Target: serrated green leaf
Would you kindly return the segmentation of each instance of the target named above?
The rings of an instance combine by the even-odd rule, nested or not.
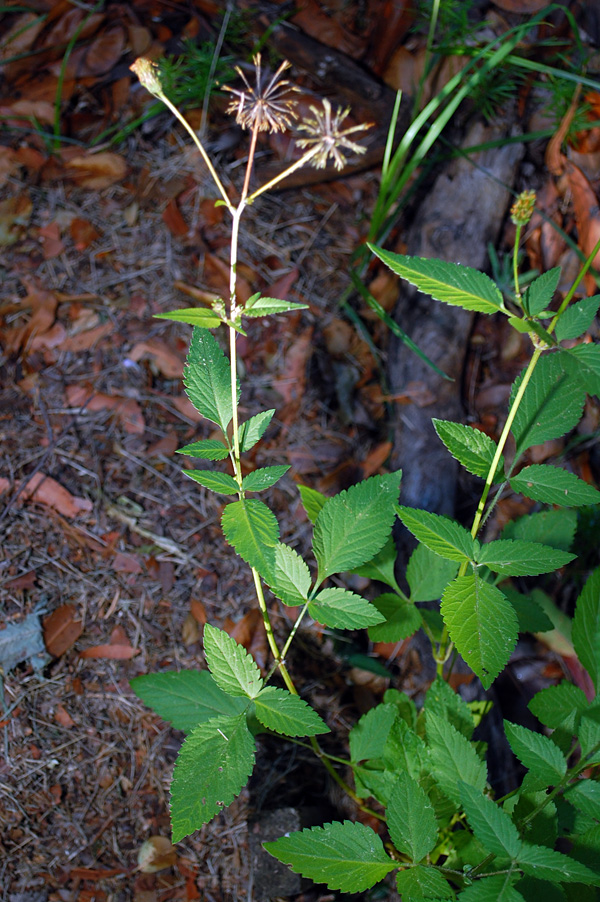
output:
[[[381,839],[373,830],[363,824],[344,821],[301,831],[264,844],[266,851],[298,873],[318,883],[325,883],[330,889],[345,892],[361,892],[373,886],[384,878],[386,874],[398,867],[398,863],[391,860],[385,851]]]
[[[583,756],[589,764],[596,764],[600,763],[600,704],[590,706],[582,715],[576,734],[581,747],[582,758]]]
[[[134,693],[163,719],[171,723],[174,728],[187,733],[199,724],[220,715],[234,716],[243,713],[247,707],[247,701],[241,698],[234,698],[223,691],[207,671],[191,670],[156,673],[133,678],[130,683]]]
[[[475,835],[487,851],[501,857],[513,860],[518,856],[521,845],[521,840],[517,829],[508,814],[489,798],[471,786],[461,781],[459,785],[460,797],[469,823]]]
[[[291,467],[283,465],[276,465],[258,469],[250,473],[243,479],[242,486],[245,491],[255,492],[259,492],[269,488],[277,482]]]
[[[574,539],[577,522],[577,515],[575,511],[566,509],[564,510],[549,510],[531,514],[509,522],[505,527],[502,533],[502,539],[520,539],[540,543],[569,552]]]
[[[409,856],[410,860],[416,864],[432,851],[437,841],[438,832],[435,812],[427,795],[417,782],[408,775],[404,773],[396,784],[390,797],[386,813],[389,832],[395,847],[401,853]]]
[[[455,898],[455,894],[446,880],[436,868],[420,865],[399,871],[396,878],[396,883],[398,891],[406,902],[413,902],[413,900],[450,900]]]
[[[510,478],[510,484],[513,490],[535,500],[550,504],[556,504],[566,507],[584,506],[590,504],[596,504],[600,502],[600,492],[595,488],[573,474],[561,468],[547,465],[534,465],[526,466],[517,476]]]
[[[385,619],[374,606],[365,599],[347,590],[340,588],[329,588],[321,591],[314,600],[309,603],[308,612],[312,618],[324,625],[332,628],[353,629],[362,629],[381,622]]]
[[[200,308],[184,308],[179,310],[154,315],[154,318],[185,323],[205,329],[210,329],[218,327],[221,323],[221,318],[211,310]]]
[[[416,632],[422,624],[420,613],[414,604],[392,593],[386,593],[372,600],[372,604],[385,619],[385,622],[369,627],[369,638],[374,642],[398,642]]]
[[[483,793],[487,778],[485,763],[479,757],[473,745],[446,720],[429,711],[425,718],[427,741],[430,753],[431,772],[443,793],[458,806],[461,802],[458,783],[462,781]]]
[[[574,733],[576,720],[580,714],[587,709],[588,703],[584,693],[579,687],[567,682],[562,682],[555,686],[550,686],[536,693],[528,704],[530,711],[545,725],[553,729],[564,727]]]
[[[556,337],[559,341],[576,338],[582,335],[591,325],[597,313],[600,306],[600,294],[584,299],[568,307],[561,316],[557,323],[555,332]]]
[[[219,471],[199,470],[189,470],[185,469],[181,471],[187,476],[207,489],[216,493],[228,495],[233,495],[239,493],[239,487],[234,478],[230,475]]]
[[[522,594],[510,586],[503,585],[502,591],[513,607],[516,613],[518,621],[519,632],[522,633],[526,632],[535,633],[548,631],[553,629],[553,623],[535,599],[535,590],[528,596]]]
[[[600,344],[582,343],[570,349],[561,349],[561,359],[568,372],[573,376],[584,391],[591,395],[600,396]]]
[[[394,705],[400,716],[412,729],[416,729],[417,719],[417,710],[415,702],[405,693],[393,688],[390,688],[385,691],[383,699],[384,703]]]
[[[471,739],[475,725],[472,713],[467,704],[459,694],[452,689],[448,682],[438,675],[426,692],[424,706],[426,712],[431,712],[437,716],[447,720],[453,726],[467,739]]]
[[[311,736],[330,732],[328,727],[312,707],[302,699],[286,690],[265,686],[254,700],[256,716],[261,723],[270,730],[290,737]]]
[[[209,460],[220,460],[228,457],[229,451],[222,441],[208,439],[195,442],[178,449],[176,453],[183,454],[191,457]]]
[[[485,479],[487,478],[497,447],[493,440],[480,430],[455,422],[433,419],[432,422],[439,437],[451,454],[468,472]],[[502,456],[496,469],[493,482],[501,481],[504,477],[504,460]]]
[[[390,534],[395,517],[395,504],[397,500],[401,475],[400,471],[371,477],[327,500],[316,518],[313,540],[313,548],[318,564],[318,583],[335,573],[357,568],[371,559],[384,545]]]
[[[539,360],[534,370],[514,419],[511,430],[517,443],[516,457],[520,456],[527,448],[564,435],[576,426],[581,417],[585,398],[583,389],[565,370],[562,364],[562,352],[544,354]],[[511,406],[522,381],[522,372],[513,385],[510,400]]]
[[[523,843],[518,858],[518,865],[525,873],[535,877],[553,882],[564,883],[572,882],[587,885],[599,885],[597,876],[589,868],[570,857],[561,853],[542,846],[537,846]]]
[[[504,724],[506,737],[514,754],[530,772],[528,785],[532,788],[544,788],[557,785],[566,773],[567,763],[564,756],[552,740],[542,734],[533,732],[524,727],[505,721]]]
[[[246,650],[224,631],[207,624],[204,628],[204,648],[207,664],[213,677],[222,690],[233,696],[246,696],[250,698],[256,698],[263,686],[263,681],[258,667],[251,656]]]
[[[468,561],[473,560],[475,552],[475,544],[470,532],[451,519],[427,511],[396,505],[398,515],[408,530],[421,542],[433,552],[449,560],[462,563]]]
[[[532,576],[554,571],[575,559],[576,555],[533,542],[499,539],[482,545],[477,556],[477,563],[486,565],[490,570],[503,576]]]
[[[397,556],[397,549],[392,535],[390,535],[383,547],[374,558],[359,567],[350,571],[355,574],[371,580],[376,580],[384,583],[391,587],[397,592],[401,591],[395,577],[395,567]]]
[[[386,265],[393,271],[425,293],[437,300],[469,310],[492,314],[504,309],[503,299],[501,293],[493,281],[486,275],[470,267],[435,259],[428,259],[395,254],[369,244],[370,249]]]
[[[308,305],[300,303],[295,303],[283,300],[253,295],[247,302],[245,307],[241,311],[243,315],[250,317],[260,317],[274,314],[278,314],[303,309],[308,309]]]
[[[217,717],[200,724],[187,737],[182,746],[174,770],[171,786],[171,817],[173,842],[177,842],[194,832],[210,820],[233,800],[245,786],[254,766],[255,743],[246,723],[246,714],[228,717]]]
[[[598,875],[600,875],[600,825],[596,825],[588,830],[584,833],[571,838],[572,845],[571,854],[574,858],[587,866]]]
[[[503,874],[479,879],[463,890],[458,897],[461,902],[526,902],[525,898],[512,884],[515,875]]]
[[[275,548],[275,558],[272,573],[266,580],[273,594],[289,606],[301,605],[306,603],[311,584],[310,572],[304,560],[289,546],[279,543]]]
[[[397,716],[396,708],[389,704],[379,704],[362,716],[349,733],[349,740],[351,760],[357,763],[364,760],[376,759],[383,756],[387,739],[393,724]]]
[[[232,417],[232,404],[229,362],[217,341],[207,329],[194,328],[193,335],[184,371],[184,383],[189,400],[200,414],[220,427],[225,434]],[[240,392],[238,384],[238,401]]]
[[[526,787],[527,775],[526,775],[517,796],[507,798],[502,808],[511,816],[514,823],[519,824],[526,822],[526,830],[528,842],[538,845],[554,848],[558,835],[558,818],[555,803],[548,800],[547,787],[540,791],[527,791]]]
[[[580,811],[592,818],[596,821],[600,821],[600,783],[590,779],[582,779],[577,782],[570,785],[565,793],[565,799]]]
[[[405,772],[418,781],[423,770],[428,768],[428,753],[425,743],[404,720],[396,718],[389,732],[383,753],[383,760],[386,770],[398,774]]]
[[[314,526],[318,515],[328,499],[326,496],[316,490],[304,485],[298,485],[301,498],[302,504],[309,519]]]
[[[550,306],[561,276],[561,267],[554,267],[534,280],[526,290],[524,298],[524,308],[532,315],[536,315],[540,313]]]
[[[592,573],[587,582],[577,601],[573,623],[572,636],[573,645],[581,664],[585,667],[589,674],[597,694],[600,693],[600,567]]]
[[[457,574],[458,566],[457,561],[450,561],[432,551],[425,545],[420,543],[412,553],[407,565],[406,578],[410,588],[410,597],[412,602],[426,602],[439,600],[448,584]]]
[[[545,902],[569,902],[565,889],[561,885],[551,883],[529,876],[522,875],[515,885],[525,902],[538,902],[542,897]],[[585,888],[580,885],[572,888],[577,892],[577,902],[596,902],[596,900],[584,899]]]
[[[275,408],[259,413],[241,424],[239,428],[239,433],[240,451],[245,452],[250,451],[263,435],[268,427],[275,412]]]
[[[275,548],[279,540],[279,527],[275,516],[263,502],[255,499],[243,499],[229,504],[224,508],[221,521],[226,540],[249,565],[254,568],[266,579],[271,574],[275,558]]]
[[[518,623],[513,607],[498,588],[483,581],[477,573],[457,578],[447,588],[442,599],[441,610],[451,638],[462,657],[478,676],[486,690],[506,665],[518,638]]]

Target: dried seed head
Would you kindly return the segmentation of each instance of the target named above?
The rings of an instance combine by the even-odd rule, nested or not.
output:
[[[533,214],[536,198],[536,193],[532,190],[527,190],[520,193],[515,202],[511,208],[510,214],[512,222],[518,226],[524,226],[529,222]]]
[[[282,74],[291,64],[285,60],[273,75],[261,68],[261,55],[257,54],[253,60],[255,68],[255,87],[251,86],[242,70],[238,67],[235,68],[245,85],[245,90],[238,90],[223,85],[223,89],[235,95],[238,99],[231,102],[227,109],[227,113],[235,113],[237,122],[242,128],[274,132],[283,131],[291,127],[292,121],[298,115],[294,112],[295,100],[284,95],[300,90],[286,79],[281,79]]]
[[[297,129],[308,133],[310,137],[297,140],[298,145],[303,148],[317,149],[310,162],[316,168],[325,168],[328,159],[332,159],[336,168],[340,170],[345,166],[347,161],[341,149],[360,155],[366,152],[366,148],[352,140],[347,136],[364,131],[371,127],[371,123],[357,125],[341,130],[341,126],[349,113],[349,109],[339,108],[333,117],[331,105],[327,99],[323,99],[323,109],[320,110],[313,106],[309,107],[314,117],[304,119]]]
[[[155,96],[162,94],[162,88],[158,73],[158,66],[153,62],[146,58],[140,57],[130,66],[130,70],[136,74],[140,82],[149,92]]]

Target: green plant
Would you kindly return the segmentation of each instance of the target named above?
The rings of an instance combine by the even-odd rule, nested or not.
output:
[[[204,462],[230,459],[231,473],[205,469],[183,471],[206,489],[238,499],[225,504],[221,520],[225,539],[250,567],[273,661],[265,678],[249,654],[222,630],[207,624],[203,640],[208,669],[146,675],[131,681],[136,695],[187,735],[174,769],[171,804],[173,839],[178,841],[211,819],[241,791],[253,768],[257,734],[268,733],[310,746],[331,776],[360,807],[386,825],[386,844],[371,827],[349,821],[312,828],[266,844],[267,851],[303,875],[345,892],[361,892],[394,872],[403,899],[523,900],[552,892],[563,898],[561,886],[600,887],[600,568],[591,575],[578,600],[572,630],[574,648],[594,684],[591,702],[578,687],[564,684],[541,691],[530,704],[533,712],[552,732],[551,737],[506,723],[506,738],[528,772],[519,788],[495,802],[488,786],[484,747],[472,737],[486,706],[466,705],[444,680],[450,655],[458,651],[487,689],[507,663],[519,632],[551,629],[544,593],[522,593],[509,580],[550,573],[573,561],[574,507],[599,504],[600,492],[564,469],[545,465],[522,466],[528,448],[571,431],[580,419],[586,392],[600,391],[600,345],[562,345],[584,333],[600,305],[600,296],[570,304],[591,258],[556,312],[549,310],[560,274],[558,268],[538,277],[522,292],[517,266],[520,235],[533,210],[534,196],[526,191],[515,205],[514,304],[508,309],[498,288],[486,275],[459,265],[402,256],[371,246],[372,252],[397,273],[438,300],[487,315],[504,314],[515,328],[530,335],[534,350],[530,363],[514,384],[506,424],[497,443],[473,427],[436,420],[436,431],[450,452],[470,472],[485,482],[471,529],[433,513],[397,505],[401,472],[372,477],[329,499],[307,486],[299,486],[303,505],[313,526],[313,570],[294,549],[280,541],[278,521],[265,503],[249,495],[272,487],[289,468],[271,465],[244,475],[242,456],[261,439],[275,411],[267,409],[240,424],[235,342],[245,318],[281,313],[302,306],[256,294],[241,308],[236,299],[237,243],[242,212],[275,182],[248,193],[258,131],[288,127],[294,115],[291,85],[263,72],[256,58],[256,83],[236,92],[230,108],[251,134],[249,159],[239,203],[234,207],[200,141],[165,95],[150,63],[139,60],[134,69],[148,89],[172,109],[199,147],[232,220],[230,296],[206,309],[179,310],[161,317],[195,325],[184,377],[187,394],[199,413],[221,430],[220,438],[202,439],[179,450]],[[351,729],[349,760],[326,754],[316,737],[329,731],[325,722],[297,692],[285,659],[299,627],[308,617],[334,629],[368,629],[373,640],[399,641],[422,627],[430,638],[439,673],[419,713],[408,696],[393,689]],[[343,149],[360,150],[353,140],[361,127],[343,128],[344,113],[326,103],[302,124],[305,153],[288,171],[306,163],[344,165]],[[568,510],[547,509],[509,525],[501,538],[485,541],[480,530],[507,486],[543,504]],[[419,543],[407,567],[408,594],[397,583],[391,530],[397,514]],[[390,590],[370,601],[327,581],[348,570],[386,584]],[[264,587],[285,604],[301,610],[286,639],[279,643],[272,627]],[[210,330],[224,327],[229,335],[229,360]],[[555,850],[557,840],[570,842],[570,854]],[[510,461],[506,449],[510,433],[517,447]],[[441,599],[440,610],[418,606]],[[352,772],[353,787],[339,767]],[[276,676],[286,688],[269,683]]]

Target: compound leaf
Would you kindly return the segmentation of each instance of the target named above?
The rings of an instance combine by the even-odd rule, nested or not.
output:
[[[526,902],[525,897],[516,889],[512,885],[513,876],[504,874],[486,877],[478,880],[467,887],[460,893],[459,898],[462,902]]]
[[[474,671],[487,689],[506,664],[518,638],[518,623],[514,608],[497,587],[483,581],[477,572],[455,579],[447,588],[442,599],[441,612],[448,627],[450,636],[460,654]]]
[[[429,259],[396,254],[371,245],[369,246],[373,253],[393,271],[422,291],[437,300],[469,310],[492,314],[504,309],[503,299],[501,293],[493,281],[486,275],[470,267],[435,259]]]
[[[420,613],[413,603],[393,593],[386,593],[375,598],[372,603],[386,621],[369,627],[369,638],[374,642],[398,642],[414,633],[422,624]]]
[[[358,822],[344,821],[301,831],[264,844],[264,848],[277,859],[286,864],[295,872],[318,883],[325,883],[329,889],[345,892],[361,892],[373,886],[384,878],[386,874],[398,867],[398,863],[389,858],[378,835],[370,828]]]
[[[275,408],[270,410],[263,411],[244,422],[240,425],[239,432],[240,452],[248,452],[260,439],[268,427],[275,412]]]
[[[562,364],[561,352],[545,354],[539,359],[526,388],[512,425],[512,431],[517,443],[516,457],[520,456],[527,448],[562,436],[576,426],[581,416],[585,398],[584,391],[575,379],[568,374]],[[523,372],[512,386],[510,402],[512,404],[522,381]]]
[[[184,370],[184,383],[189,400],[200,414],[220,427],[225,434],[232,417],[232,404],[229,362],[214,336],[207,329],[194,328],[192,339]],[[240,391],[238,386],[238,401]]]
[[[403,869],[397,875],[396,880],[397,888],[403,899],[412,901],[421,900],[445,900],[454,899],[455,895],[447,881],[437,869],[422,865],[416,865],[415,867]]]
[[[243,499],[226,505],[223,511],[221,523],[226,539],[243,559],[266,579],[271,574],[275,556],[275,548],[279,539],[279,527],[275,516],[263,502],[255,499]]]
[[[259,669],[250,654],[223,630],[218,629],[207,623],[204,628],[204,649],[208,667],[219,687],[232,696],[246,696],[250,698],[256,698],[263,686],[263,681]]]
[[[449,722],[467,739],[471,739],[475,725],[472,713],[464,699],[455,691],[451,687],[448,682],[438,675],[429,688],[426,693],[424,705],[426,712],[431,712]]]
[[[384,583],[391,587],[397,591],[401,591],[395,577],[395,568],[397,557],[397,549],[392,535],[390,535],[383,547],[374,558],[357,568],[353,568],[353,573],[371,580],[376,580]]]
[[[309,603],[308,610],[311,617],[325,626],[346,629],[358,629],[368,627],[384,621],[384,617],[377,608],[365,599],[347,590],[340,588],[329,588],[321,591],[314,600]]]
[[[242,486],[245,491],[259,492],[271,487],[291,468],[285,465],[276,465],[255,470],[243,478]]]
[[[264,726],[273,731],[291,737],[312,736],[329,732],[329,728],[311,706],[302,699],[286,690],[273,687],[265,687],[254,700],[256,717]]]
[[[510,586],[503,585],[502,591],[513,607],[517,616],[520,633],[528,632],[535,633],[549,631],[553,629],[553,623],[536,600],[535,595],[539,590],[534,589],[530,595],[528,596],[522,594]]]
[[[494,572],[506,576],[531,576],[554,571],[572,561],[577,555],[540,544],[519,540],[512,540],[500,539],[482,545],[477,556],[477,562],[485,565]]]
[[[410,858],[413,863],[419,863],[436,845],[438,833],[435,813],[428,796],[418,783],[407,774],[403,774],[395,785],[389,800],[387,810],[387,822],[390,835],[396,849]]]
[[[584,391],[591,395],[600,396],[600,344],[582,343],[568,350],[561,349],[561,359],[565,367],[576,380]]]
[[[327,501],[327,497],[316,490],[304,485],[298,485],[301,498],[302,504],[309,519],[314,525],[321,510]]]
[[[493,801],[474,788],[463,782],[459,785],[460,797],[469,823],[476,837],[487,851],[504,858],[515,859],[519,853],[521,845],[519,834],[509,815]]]
[[[271,575],[266,580],[273,594],[287,605],[292,606],[301,605],[306,603],[311,584],[310,572],[307,565],[297,552],[283,543],[278,543],[275,549],[275,557]]]
[[[529,785],[531,789],[535,781],[535,788],[544,788],[557,785],[566,773],[567,763],[563,754],[554,742],[543,734],[534,732],[522,726],[505,721],[504,726],[507,739],[514,754],[530,772],[529,779]]]
[[[233,495],[239,493],[239,487],[234,478],[230,475],[219,471],[199,470],[184,470],[182,472],[191,479],[213,492],[228,495]]]
[[[584,693],[579,687],[564,681],[555,686],[550,686],[537,692],[528,705],[531,712],[545,725],[552,729],[565,728],[575,732],[576,719],[588,708],[588,703]]]
[[[154,318],[158,318],[166,320],[185,323],[205,329],[210,329],[218,327],[221,323],[219,316],[211,310],[200,308],[184,308],[178,310],[154,315]]]
[[[379,704],[362,716],[349,733],[349,741],[351,758],[353,762],[379,758],[383,756],[386,743],[391,729],[397,715],[395,706],[388,704]]]
[[[234,698],[222,690],[208,671],[185,670],[150,674],[133,678],[130,683],[134,693],[163,719],[171,723],[174,728],[187,733],[199,724],[220,715],[238,715],[246,710],[247,702],[241,698]]]
[[[456,422],[433,419],[433,425],[439,437],[451,454],[468,472],[485,479],[487,478],[497,447],[493,440],[480,430]],[[493,481],[501,481],[504,477],[504,461],[502,456],[497,466]]]
[[[258,294],[248,299],[244,308],[242,308],[242,314],[249,317],[259,317],[293,311],[303,309],[308,309],[308,305],[300,303],[291,302],[274,298],[262,297]]]
[[[327,500],[316,518],[313,542],[313,548],[319,567],[319,583],[332,574],[358,567],[370,560],[384,545],[390,534],[395,517],[394,505],[397,499],[401,476],[399,472],[372,477]]]
[[[595,488],[573,474],[561,468],[547,465],[538,465],[534,464],[524,468],[519,474],[510,479],[510,485],[515,492],[519,492],[529,498],[550,504],[556,504],[566,507],[574,507],[600,503],[600,492]]]
[[[596,693],[600,693],[600,567],[591,574],[577,601],[573,623],[572,639],[578,658],[591,677]]]
[[[524,516],[507,524],[502,533],[502,539],[521,539],[543,544],[566,551],[570,550],[574,539],[577,522],[577,515],[575,511],[567,509],[563,510],[548,510]]]
[[[410,590],[410,597],[412,602],[426,602],[439,600],[448,584],[456,575],[458,568],[458,563],[440,556],[428,548],[425,544],[419,543],[411,555],[407,566],[406,577]]]
[[[571,857],[543,846],[531,845],[524,842],[521,847],[517,860],[520,868],[528,875],[553,882],[561,883],[566,882],[581,883],[585,885],[598,885],[598,876],[586,866]]]
[[[208,439],[195,442],[178,449],[176,453],[183,454],[191,457],[209,460],[219,460],[224,459],[228,456],[229,452],[223,441]]]
[[[473,559],[475,552],[475,543],[470,533],[464,527],[450,519],[430,512],[397,505],[396,509],[400,518],[408,530],[421,542],[435,553],[449,560],[462,563]]]
[[[531,315],[535,316],[548,308],[552,300],[560,279],[561,273],[561,267],[555,267],[541,275],[533,281],[527,289],[524,302],[524,307]]]
[[[173,842],[177,842],[198,829],[232,801],[246,784],[254,765],[255,743],[246,723],[246,714],[234,716],[220,716],[200,724],[188,735],[182,746],[174,770],[171,786],[171,815]]]
[[[557,323],[555,333],[558,341],[577,338],[583,334],[591,325],[597,313],[600,306],[600,294],[584,299],[568,307],[561,316]]]
[[[461,803],[459,784],[462,781],[482,792],[485,788],[487,776],[485,763],[480,759],[473,745],[446,720],[430,711],[426,713],[426,732],[430,755],[431,772],[443,793],[457,805]]]

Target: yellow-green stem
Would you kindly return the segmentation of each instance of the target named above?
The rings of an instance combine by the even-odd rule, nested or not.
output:
[[[161,92],[155,95],[164,103],[183,126],[191,137],[202,156],[207,167],[222,197],[225,204],[231,213],[233,213],[233,208],[225,189],[202,143],[194,130],[190,125],[185,118],[164,94]]]
[[[519,284],[518,261],[518,254],[522,229],[522,225],[518,224],[516,227],[516,231],[513,252],[513,271],[515,294],[520,306],[522,303],[522,299]]]
[[[295,171],[305,165],[319,151],[316,147],[308,151],[293,164],[275,177],[248,196],[247,203],[250,204],[259,196],[270,189],[293,173]]]

